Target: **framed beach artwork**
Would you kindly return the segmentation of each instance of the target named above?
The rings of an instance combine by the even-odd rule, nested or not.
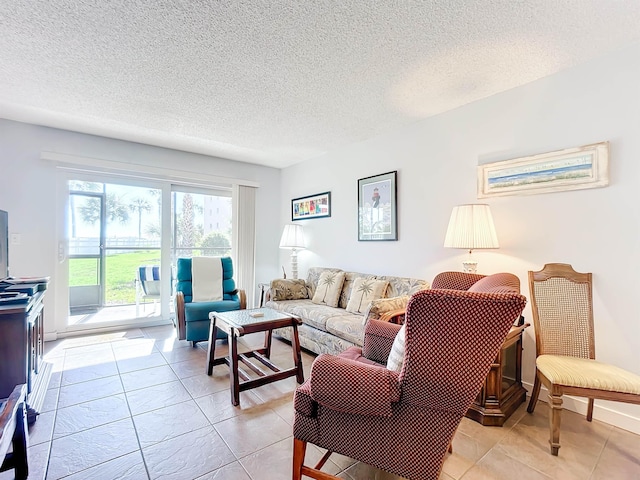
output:
[[[364,178],[358,180],[358,241],[392,241],[398,239],[397,230],[397,190],[396,186],[397,170],[383,174]]]
[[[608,141],[594,144],[509,160],[491,163],[478,166],[478,198],[509,195],[532,194],[603,187],[608,185],[609,181],[608,169],[609,145]]]
[[[331,217],[331,192],[325,192],[318,194],[292,199],[291,211],[292,215],[292,221],[325,217]]]

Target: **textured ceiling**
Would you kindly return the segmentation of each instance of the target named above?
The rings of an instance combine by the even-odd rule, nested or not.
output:
[[[286,166],[520,85],[583,62],[640,40],[640,0],[476,0],[425,1],[323,0],[312,1],[206,0],[0,0],[0,117],[278,167]]]

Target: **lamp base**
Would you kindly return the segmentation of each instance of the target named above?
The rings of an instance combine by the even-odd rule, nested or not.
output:
[[[477,268],[478,262],[474,260],[470,259],[469,259],[462,262],[463,264],[463,271],[466,273],[474,273],[474,275],[477,271]]]
[[[298,279],[298,268],[297,257],[297,253],[296,248],[292,249],[291,258],[292,278],[294,279]]]

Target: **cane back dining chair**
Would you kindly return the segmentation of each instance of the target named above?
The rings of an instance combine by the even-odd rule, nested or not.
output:
[[[462,418],[477,395],[508,331],[523,310],[527,299],[518,293],[495,293],[446,290],[424,290],[413,294],[406,310],[404,355],[400,372],[386,368],[386,363],[401,325],[371,319],[367,322],[363,349],[352,347],[337,356],[322,354],[313,363],[309,380],[297,389],[294,398],[294,425],[293,480],[300,480],[303,475],[321,480],[338,479],[320,470],[333,451],[390,472],[414,480],[437,479],[452,438]],[[315,468],[304,465],[307,442],[329,450]]]
[[[588,398],[586,420],[592,421],[594,398],[640,404],[640,377],[624,369],[595,360],[594,322],[592,296],[592,273],[577,273],[570,264],[552,263],[545,265],[541,271],[528,271],[531,304],[536,337],[536,375],[533,389],[527,411],[533,413],[543,383],[549,392],[550,422],[550,447],[552,455],[558,455],[562,405],[564,394]]]

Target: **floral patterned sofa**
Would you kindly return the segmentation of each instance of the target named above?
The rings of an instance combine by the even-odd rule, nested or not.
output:
[[[362,347],[364,339],[364,326],[369,319],[385,319],[390,313],[404,310],[411,295],[416,292],[431,287],[428,281],[418,279],[347,272],[333,268],[311,267],[306,280],[284,280],[280,279],[272,281],[267,296],[265,306],[300,317],[303,323],[298,330],[301,347],[318,354],[326,353],[335,355],[352,346]],[[362,313],[353,313],[347,310],[355,285],[360,285],[369,280],[380,280],[387,284],[380,298],[371,301],[362,306]],[[319,282],[324,272],[325,276],[334,273],[344,277],[336,307],[314,303],[314,296],[319,287]],[[291,328],[274,330],[274,334],[291,341]]]

